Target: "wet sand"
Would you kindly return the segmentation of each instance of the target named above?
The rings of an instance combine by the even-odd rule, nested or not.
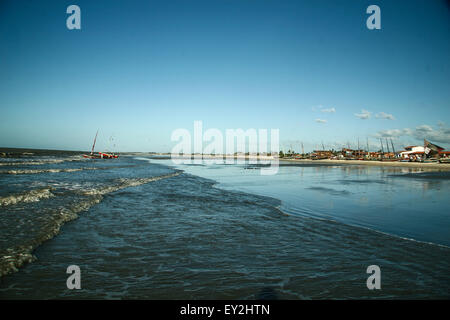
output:
[[[327,159],[321,160],[311,160],[289,159],[280,159],[280,161],[285,162],[311,164],[337,164],[344,165],[342,164],[355,165],[382,166],[396,167],[413,168],[418,168],[430,170],[435,170],[450,171],[450,164],[444,163],[430,163],[410,162],[388,161],[378,161],[356,160],[331,160]]]
[[[450,163],[437,163],[439,162],[431,163],[411,162],[389,161],[384,161],[352,160],[333,160],[327,159],[321,160],[299,159],[294,159],[278,158],[280,165],[285,165],[289,164],[293,165],[297,164],[306,165],[356,165],[379,166],[397,167],[422,169],[436,171],[450,171]],[[250,160],[249,156],[228,156],[219,155],[215,156],[207,155],[203,155],[202,159],[206,160],[217,159],[225,159],[229,158],[243,160]],[[154,154],[136,153],[135,155],[145,155],[154,156],[161,159],[163,157],[168,159],[172,156],[169,154]],[[278,159],[270,156],[257,156],[251,158],[264,161],[273,161]],[[175,159],[193,159],[193,156],[176,156]]]

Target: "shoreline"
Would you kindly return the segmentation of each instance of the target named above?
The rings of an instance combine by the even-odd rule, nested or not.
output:
[[[81,155],[87,152],[83,151],[69,150],[47,149],[20,148],[4,147],[0,147],[0,158],[17,158],[47,156],[54,156]]]
[[[249,160],[275,161],[277,160],[281,163],[294,165],[297,164],[331,165],[349,165],[372,166],[398,167],[401,168],[411,168],[424,169],[432,171],[450,171],[450,163],[440,163],[436,162],[432,163],[412,162],[388,161],[366,160],[341,160],[323,159],[319,160],[303,159],[294,159],[276,158],[269,156],[258,156],[254,157],[238,155],[236,156],[227,156],[223,155],[219,156],[203,155],[204,156],[198,159],[204,160],[221,159]],[[133,155],[143,155],[158,158],[163,158],[171,159],[171,154],[154,154],[136,153]],[[177,156],[176,159],[190,159],[195,160],[194,156]]]
[[[342,160],[320,159],[322,160],[300,159],[295,159],[279,158],[271,156],[253,156],[253,157],[241,155],[218,155],[214,156],[206,154],[198,157],[203,160],[220,159],[226,160],[227,159],[243,160],[274,161],[278,160],[281,163],[288,164],[305,164],[328,165],[344,165],[377,166],[423,169],[433,171],[450,171],[450,163],[438,163],[404,162],[396,161]],[[39,156],[56,156],[79,155],[83,154],[83,151],[56,150],[44,149],[20,148],[10,148],[2,147],[0,150],[0,158],[17,158]],[[120,155],[127,156],[146,156],[151,157],[172,159],[171,154],[167,153],[145,152],[124,152]],[[198,160],[194,155],[175,156],[177,159],[187,159]]]
[[[418,168],[431,170],[436,171],[434,170],[450,171],[450,164],[444,163],[431,163],[411,162],[389,161],[380,161],[358,160],[337,160],[325,159],[321,160],[297,159],[280,159],[280,162],[302,163],[309,164],[313,163],[318,164],[331,164],[329,165],[338,164],[356,165],[377,166],[397,167],[410,168]]]

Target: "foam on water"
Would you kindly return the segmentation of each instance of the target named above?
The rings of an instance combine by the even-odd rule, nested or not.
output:
[[[4,170],[0,170],[0,174],[11,174],[15,175],[24,174],[30,174],[53,173],[61,173],[68,172],[66,173],[88,170],[107,170],[123,168],[128,168],[135,167],[135,165],[126,165],[124,166],[107,166],[101,167],[97,166],[72,168],[59,168],[37,169],[26,169]]]
[[[130,187],[135,187],[151,182],[178,176],[182,171],[177,171],[172,173],[163,175],[137,178],[119,178],[102,183],[90,184],[92,187],[77,183],[77,179],[70,183],[63,184],[59,183],[53,183],[41,188],[29,190],[0,197],[0,205],[4,210],[0,216],[0,226],[3,230],[0,242],[0,277],[15,271],[24,264],[36,260],[32,253],[44,241],[51,239],[58,234],[62,225],[77,218],[79,213],[88,210],[93,206],[101,202],[104,196],[110,193]],[[136,167],[136,165],[121,165],[123,166],[61,169],[29,170],[22,170],[22,173],[44,173],[63,172],[68,173],[98,169],[105,170],[122,168],[123,169]],[[33,203],[44,200],[51,201],[41,205],[27,206],[17,206],[21,204]],[[53,200],[49,199],[57,197]]]
[[[160,179],[154,183],[141,184],[136,180],[130,184],[140,184],[134,188],[124,188],[106,197],[73,223],[67,224],[57,238],[42,245],[34,252],[38,259],[17,273],[5,277],[0,289],[0,296],[11,298],[34,298],[38,295],[33,288],[40,287],[39,298],[70,298],[85,299],[112,298],[135,299],[254,299],[269,292],[274,299],[369,298],[447,298],[450,286],[447,271],[450,266],[450,249],[443,247],[410,241],[334,221],[284,214],[275,208],[280,205],[280,200],[214,187],[214,181],[183,173],[172,179]],[[65,268],[74,262],[82,269],[82,290],[67,290],[64,286],[66,279]],[[366,267],[374,263],[382,268],[382,291],[369,291],[366,286]],[[101,195],[104,191],[98,191],[93,194]]]
[[[83,158],[79,157],[66,157],[68,158],[60,159],[47,159],[43,158],[38,160],[31,159],[27,161],[19,160],[11,159],[13,160],[3,159],[0,162],[0,166],[21,166],[36,165],[57,164],[67,162],[84,161],[88,161]]]
[[[0,197],[0,206],[7,206],[16,204],[20,202],[35,202],[40,200],[43,199],[49,198],[54,196],[51,191],[51,188],[42,188],[40,189],[36,189],[25,192],[15,194],[3,197]]]
[[[30,174],[49,173],[70,172],[75,172],[85,170],[98,170],[98,168],[92,167],[87,167],[85,168],[62,169],[34,169],[36,170],[31,169],[27,169],[7,170],[0,170],[0,174]]]
[[[83,193],[87,195],[102,195],[120,190],[128,187],[132,187],[137,186],[151,182],[169,178],[177,176],[183,172],[180,170],[174,173],[160,176],[146,178],[124,179],[120,179],[118,184],[111,186],[107,186],[97,189],[84,190]]]
[[[131,299],[252,299],[262,296],[285,299],[358,298],[449,298],[450,248],[409,240],[331,219],[328,211],[322,209],[323,200],[344,201],[355,207],[351,199],[359,188],[388,188],[389,195],[399,187],[389,181],[385,184],[369,182],[384,180],[373,168],[368,179],[342,167],[307,167],[313,174],[303,181],[312,181],[301,189],[292,189],[293,182],[286,183],[283,168],[278,178],[285,184],[270,182],[271,192],[289,193],[304,200],[319,194],[325,195],[312,202],[291,202],[244,191],[259,190],[260,185],[251,181],[252,170],[237,168],[223,171],[220,166],[197,167],[194,171],[207,172],[213,181],[160,165],[123,157],[116,162],[93,161],[88,163],[105,170],[47,173],[40,175],[3,175],[0,180],[5,190],[1,197],[28,193],[32,190],[48,188],[54,196],[29,202],[23,201],[0,207],[0,271],[7,276],[0,277],[0,298],[39,299],[71,298],[80,299],[118,298]],[[366,288],[366,268],[374,263],[382,268],[382,290],[371,291]],[[67,290],[65,269],[72,264],[80,265],[82,272],[82,290]],[[346,189],[356,185],[349,194],[334,194],[329,190],[305,189],[309,187],[325,187],[340,191],[344,184]],[[58,169],[74,169],[67,163],[60,163]],[[324,176],[328,183],[321,183]],[[236,185],[244,190],[235,190]]]

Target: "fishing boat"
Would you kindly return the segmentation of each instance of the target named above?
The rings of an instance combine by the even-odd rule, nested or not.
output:
[[[118,158],[118,155],[111,153],[100,152],[94,153],[94,150],[97,137],[98,133],[98,131],[97,131],[90,154],[83,154],[84,159],[85,158],[94,159],[113,159]]]

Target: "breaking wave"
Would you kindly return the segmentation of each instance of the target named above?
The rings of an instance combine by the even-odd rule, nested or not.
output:
[[[32,174],[47,173],[72,172],[76,172],[86,170],[105,170],[121,168],[127,168],[134,167],[137,165],[129,165],[125,166],[121,166],[101,167],[89,167],[61,169],[29,169],[7,170],[0,170],[0,174],[15,174],[13,175],[22,174]]]
[[[174,173],[158,176],[146,178],[124,179],[119,179],[116,185],[102,187],[83,191],[84,199],[75,201],[61,209],[48,209],[43,214],[47,218],[41,230],[40,230],[26,242],[16,246],[0,251],[0,277],[16,271],[24,264],[36,260],[32,253],[38,246],[47,240],[51,239],[59,233],[61,226],[70,221],[77,219],[80,212],[89,210],[93,206],[101,202],[104,195],[123,189],[177,176],[183,172],[181,170]],[[1,199],[6,203],[11,204],[18,199],[38,199],[40,196],[30,196],[30,192],[22,194],[22,198],[16,194],[16,200],[12,200],[7,197]],[[44,194],[51,194],[48,187],[48,193],[41,191]],[[36,194],[38,190],[34,190]]]
[[[0,197],[0,206],[2,207],[12,205],[23,202],[36,202],[42,199],[53,197],[55,195],[51,192],[51,188],[40,188],[42,189],[37,189],[29,191],[2,197]]]
[[[0,162],[0,166],[10,166],[29,165],[40,165],[53,164],[57,164],[65,162],[81,161],[85,160],[81,158],[74,158],[72,159],[48,159],[40,160],[20,161],[4,161]]]
[[[119,184],[111,186],[107,186],[100,188],[94,189],[96,188],[83,191],[83,194],[88,195],[102,195],[120,190],[129,187],[137,186],[151,182],[163,179],[174,177],[180,175],[183,171],[177,171],[177,172],[169,174],[153,177],[145,178],[123,179],[119,179]]]
[[[101,168],[90,167],[86,167],[84,168],[63,169],[29,169],[9,170],[4,170],[0,171],[0,173],[7,174],[29,174],[48,173],[69,172],[74,172],[86,170],[96,170]]]

